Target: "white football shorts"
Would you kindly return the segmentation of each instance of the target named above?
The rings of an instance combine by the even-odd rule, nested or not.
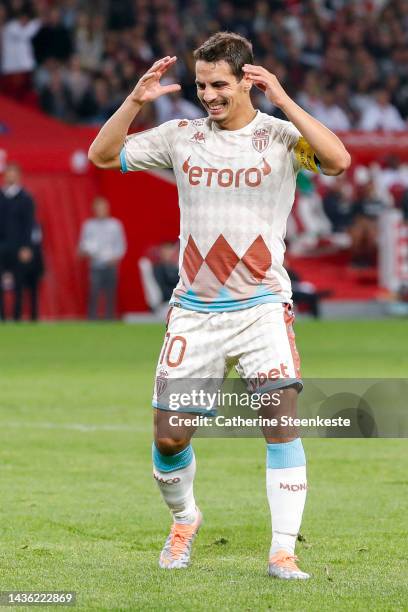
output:
[[[303,385],[301,380],[299,355],[296,346],[293,328],[294,314],[290,304],[276,303],[265,303],[246,309],[229,312],[207,313],[192,311],[179,307],[171,307],[168,314],[166,332],[157,366],[152,407],[171,411],[167,397],[169,384],[180,384],[187,391],[197,379],[206,379],[206,386],[210,385],[212,380],[218,388],[233,366],[245,382],[250,392],[262,393],[294,385],[301,391]],[[201,413],[201,409],[193,409],[186,407],[177,409],[182,412]]]

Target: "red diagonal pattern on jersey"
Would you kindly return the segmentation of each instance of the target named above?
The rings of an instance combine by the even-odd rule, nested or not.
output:
[[[186,273],[190,284],[192,284],[204,260],[197,247],[193,239],[190,234],[183,256],[183,262],[182,266]]]
[[[205,258],[206,263],[220,282],[224,285],[240,259],[226,240],[222,234],[220,234],[208,253]]]
[[[243,263],[245,264],[252,274],[255,279],[261,281],[265,276],[267,271],[270,267],[272,262],[271,254],[262,237],[259,235],[246,252],[242,258]]]

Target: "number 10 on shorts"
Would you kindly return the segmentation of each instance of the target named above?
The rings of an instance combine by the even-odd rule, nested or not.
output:
[[[170,338],[171,334],[168,331],[165,335],[165,339],[159,361],[160,365],[166,365],[173,368],[178,366],[182,363],[186,349],[187,345],[187,341],[183,336],[177,335]]]

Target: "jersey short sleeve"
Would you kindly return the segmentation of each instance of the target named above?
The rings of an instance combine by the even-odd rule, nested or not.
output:
[[[122,172],[142,170],[147,170],[157,168],[165,169],[173,166],[171,151],[171,136],[173,125],[178,122],[170,121],[157,127],[127,136],[120,154],[121,168]]]
[[[318,160],[311,146],[298,130],[291,122],[280,120],[278,124],[278,129],[282,140],[292,155],[292,159],[295,171],[298,171],[302,168],[316,173],[320,172],[320,168]]]

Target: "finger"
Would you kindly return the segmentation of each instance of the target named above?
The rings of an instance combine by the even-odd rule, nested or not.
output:
[[[150,71],[146,73],[139,79],[139,82],[145,82],[153,78],[155,78],[158,80],[160,77],[160,75],[158,71],[153,71],[155,72]]]
[[[269,83],[267,78],[263,78],[257,75],[247,75],[250,81],[258,88],[262,91],[265,92]]]
[[[155,62],[154,63],[151,68],[151,69],[155,68],[164,63],[170,60],[170,56],[166,56],[166,57],[160,59]]]
[[[262,66],[255,65],[249,64],[244,64],[243,67],[243,69],[259,69],[264,70],[266,69]]]
[[[269,80],[268,77],[265,77],[261,75],[255,74],[246,74],[247,78],[254,82],[261,82],[265,84],[268,84]]]
[[[161,70],[167,66],[171,60],[170,56],[166,56],[166,57],[156,61],[151,67],[148,71],[149,73],[152,72],[156,72],[157,70]]]
[[[170,84],[172,85],[167,85],[162,87],[161,89],[163,94],[166,94],[176,92],[181,90],[181,86],[178,84]]]
[[[242,69],[245,75],[252,74],[270,76],[270,74],[265,68],[258,66],[244,66]]]
[[[171,67],[172,67],[177,60],[177,57],[175,56],[172,57],[164,63],[159,66],[158,69],[161,74],[163,74]]]
[[[165,56],[167,57],[161,59],[157,61],[153,64],[152,69],[162,68],[164,66],[168,65],[172,63],[177,59],[176,56]]]

